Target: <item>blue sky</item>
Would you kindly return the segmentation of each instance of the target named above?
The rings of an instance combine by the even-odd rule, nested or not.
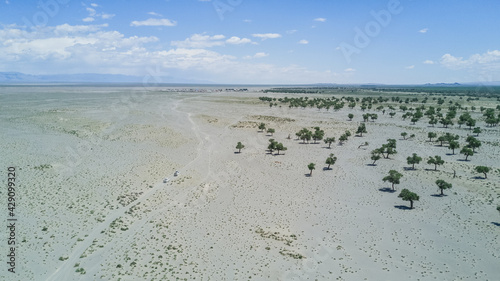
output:
[[[312,83],[367,83],[412,84],[447,82],[500,81],[500,7],[500,0],[475,1],[455,0],[430,1],[408,0],[329,0],[290,1],[256,0],[190,0],[102,1],[46,0],[36,1],[0,0],[0,71],[15,71],[32,74],[103,73],[153,76],[159,81],[166,76],[221,83],[289,84]]]

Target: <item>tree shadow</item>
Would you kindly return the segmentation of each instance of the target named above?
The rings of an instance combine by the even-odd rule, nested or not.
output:
[[[332,168],[324,167],[323,166],[323,171],[332,170]]]
[[[234,154],[240,154],[242,152],[235,151]]]
[[[487,179],[481,176],[475,176],[471,178],[474,179]]]
[[[403,205],[397,205],[395,206],[394,207],[401,210],[411,210],[411,208],[407,206]]]
[[[402,168],[406,171],[415,171],[417,170],[411,167],[404,167]]]
[[[435,197],[446,197],[449,195],[445,194],[441,195],[442,194],[433,194],[430,196]]]
[[[305,173],[305,175],[304,173],[305,177],[311,177],[310,173]]]
[[[426,168],[425,171],[435,171],[437,170]]]
[[[452,153],[446,153],[447,156],[457,155],[456,154]]]
[[[500,223],[495,222],[491,222],[492,224],[498,227],[500,227]]]
[[[457,161],[465,162],[469,162],[470,160],[471,159],[464,160],[466,159],[457,159]]]
[[[393,193],[397,191],[395,190],[394,190],[391,188],[385,187],[387,188],[381,188],[378,190],[384,192]]]
[[[368,164],[365,165],[367,166],[378,166],[376,164],[370,163]]]

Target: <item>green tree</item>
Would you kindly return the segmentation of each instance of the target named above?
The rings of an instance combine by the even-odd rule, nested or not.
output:
[[[335,142],[335,137],[328,137],[324,139],[325,144],[329,144],[328,145],[329,150],[331,148],[331,144]]]
[[[409,134],[405,132],[402,132],[401,135],[402,136],[404,140],[406,140],[406,136]]]
[[[267,131],[268,134],[269,132],[272,136],[275,132],[275,129],[271,128],[268,128]]]
[[[487,179],[487,174],[490,170],[490,168],[485,166],[476,166],[475,169],[475,171],[479,173],[483,173],[484,174],[484,178]]]
[[[312,136],[312,137],[314,141],[315,144],[317,140],[322,140],[324,136],[324,131],[319,129],[319,127],[317,127],[316,126],[315,131]]]
[[[419,200],[419,196],[415,193],[412,192],[407,189],[403,189],[399,195],[398,197],[402,198],[405,201],[410,201],[410,209],[413,209],[413,202]]]
[[[479,135],[482,131],[480,127],[476,127],[473,129],[473,133],[476,134],[476,137],[479,136]]]
[[[435,169],[433,170],[437,171],[437,166],[440,165],[444,164],[444,159],[443,161],[441,157],[436,155],[437,156],[432,157],[432,155],[427,162],[429,164],[433,164],[435,165]]]
[[[441,194],[439,195],[443,196],[444,195],[443,191],[444,189],[448,189],[452,188],[452,184],[440,179],[436,181],[436,185],[438,186],[441,191]]]
[[[381,152],[385,159],[389,159],[389,156],[393,154],[397,154],[396,147],[396,140],[394,139],[387,139],[388,143],[387,144],[383,144],[381,148],[380,149],[380,154]],[[384,153],[387,155],[383,155]]]
[[[311,140],[312,136],[313,133],[309,130],[307,128],[303,128],[302,130],[295,134],[303,141],[304,144],[307,141]]]
[[[389,114],[392,119],[394,117],[396,113],[394,112],[390,112]]]
[[[433,127],[435,126],[436,123],[437,125],[438,120],[434,117],[430,118],[430,119],[428,123]]]
[[[360,135],[361,138],[363,133],[367,133],[367,132],[365,124],[366,123],[362,123],[358,128],[356,132],[356,133]]]
[[[459,148],[460,146],[458,142],[454,141],[450,141],[449,144],[448,148],[452,150],[452,154],[454,155],[454,153],[455,155],[454,150]]]
[[[240,142],[238,142],[236,148],[237,150],[238,148],[238,153],[241,153],[241,148],[242,150],[245,146]]]
[[[469,129],[473,129],[471,128],[476,125],[476,121],[474,119],[470,118],[471,119],[466,120],[466,123],[465,121],[466,126],[469,126]]]
[[[354,116],[352,113],[349,113],[348,115],[349,121],[353,121],[352,120]]]
[[[341,145],[346,141],[348,140],[348,136],[345,134],[344,134],[340,136],[339,141]]]
[[[444,136],[440,136],[437,138],[437,142],[438,140],[440,142],[440,146],[443,146],[443,142],[447,141],[446,140],[446,137]]]
[[[315,164],[313,163],[309,163],[311,164],[307,164],[309,165],[307,166],[310,171],[309,177],[310,176],[312,176],[312,173],[315,168]]]
[[[468,136],[466,140],[467,144],[468,143],[467,145],[470,149],[471,147],[474,153],[475,151],[475,149],[480,147],[481,145],[481,141],[472,136]]]
[[[330,165],[334,165],[336,163],[337,159],[337,157],[335,157],[333,153],[331,154],[330,154],[328,158],[326,160],[325,164],[328,164],[327,170],[331,169],[330,168]]]
[[[287,146],[286,148],[282,143],[278,143],[277,145],[276,143],[275,149],[276,149],[278,153],[276,154],[280,155],[280,151],[285,151],[287,150]]]
[[[269,139],[269,143],[270,142],[268,146],[268,149],[270,152],[272,154],[274,150],[275,150],[278,143],[273,139]]]
[[[375,165],[376,161],[380,159],[381,158],[380,153],[378,150],[379,149],[376,149],[372,151],[371,154],[371,160],[375,161],[371,164],[374,165]]]
[[[419,157],[416,153],[413,153],[413,155],[409,157],[407,157],[407,163],[410,165],[412,165],[412,169],[415,170],[415,164],[419,164],[422,159],[423,158]]]
[[[383,178],[384,183],[385,182],[387,181],[391,183],[392,185],[392,189],[395,190],[394,185],[400,183],[400,180],[403,175],[398,172],[395,170],[390,170],[389,173],[389,175]]]
[[[428,135],[430,143],[432,141],[432,137],[433,138],[437,137],[437,134],[434,132],[429,132]]]
[[[439,121],[443,126],[444,128],[448,128],[449,125],[453,125],[453,123],[452,119],[448,118],[443,118]]]
[[[264,131],[266,127],[265,123],[260,123],[258,127],[258,128],[262,133]]]
[[[460,153],[465,155],[465,161],[467,161],[469,156],[473,156],[474,154],[473,150],[467,147],[463,147],[460,152]]]

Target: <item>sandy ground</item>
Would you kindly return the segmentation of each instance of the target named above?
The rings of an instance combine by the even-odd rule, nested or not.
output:
[[[427,141],[427,131],[450,132],[465,137],[470,131],[457,128],[428,127],[426,120],[413,125],[402,120],[400,112],[393,118],[373,110],[379,117],[376,122],[366,122],[368,133],[360,137],[353,136],[343,145],[333,144],[329,150],[323,142],[304,144],[295,139],[295,133],[304,127],[321,127],[328,136],[338,137],[347,129],[354,132],[362,120],[360,108],[333,110],[272,108],[257,99],[264,93],[180,93],[132,88],[21,87],[1,89],[0,106],[2,169],[17,166],[17,265],[15,274],[8,273],[4,262],[0,279],[8,280],[498,280],[500,273],[500,215],[495,209],[500,202],[500,166],[499,127],[488,128],[480,121],[482,147],[467,162],[463,156]],[[370,152],[389,138],[397,139],[397,154],[371,167]],[[381,180],[391,168],[404,174],[396,192],[386,191],[390,184]],[[411,211],[397,195],[405,187],[421,196]],[[281,142],[289,149],[277,155],[266,154],[269,137]],[[415,152],[425,159],[414,170],[407,170],[406,158]],[[437,196],[436,179],[443,179],[453,184],[444,197]],[[436,171],[427,163],[428,156],[441,155],[446,163]],[[256,126],[260,121],[277,130],[273,137],[258,131]],[[493,168],[486,179],[472,170],[478,164]],[[326,157],[333,152],[338,159],[332,170],[324,170]],[[399,134],[404,131],[417,136],[411,140],[403,140]],[[238,140],[246,145],[241,154],[235,153]],[[316,162],[316,168],[310,178],[307,165]],[[8,252],[6,243],[1,242],[2,257]],[[7,231],[2,231],[0,239],[7,242]],[[348,121],[347,113],[355,114],[353,121]],[[175,170],[182,172],[176,177],[172,176]]]

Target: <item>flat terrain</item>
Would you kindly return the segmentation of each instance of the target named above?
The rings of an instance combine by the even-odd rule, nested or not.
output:
[[[497,280],[500,272],[500,214],[495,207],[500,204],[500,127],[486,127],[479,109],[471,113],[483,131],[478,137],[483,145],[465,162],[464,156],[428,139],[427,132],[459,134],[461,148],[470,132],[466,126],[430,127],[425,118],[413,125],[397,108],[394,118],[379,111],[344,108],[337,111],[313,108],[271,107],[258,96],[324,98],[332,95],[262,93],[256,87],[247,92],[197,92],[118,87],[4,87],[0,88],[0,160],[5,182],[7,166],[17,168],[17,264],[15,276],[8,272],[5,262],[0,273],[1,280],[398,280]],[[301,128],[321,127],[327,137],[339,138],[347,129],[354,133],[342,146],[335,141],[329,149],[323,141],[304,143],[294,136]],[[386,143],[388,138],[397,139],[397,154],[371,165],[370,152]],[[382,178],[392,169],[404,174],[394,193]],[[397,195],[405,187],[421,196],[412,209]],[[366,122],[367,133],[360,137],[354,135],[366,112],[379,114],[375,122]],[[277,155],[266,152],[270,137],[289,148]],[[453,188],[444,191],[446,196],[438,196],[437,178],[453,183]],[[405,159],[415,153],[424,159],[412,171]],[[495,99],[482,98],[468,105],[496,107]],[[436,170],[426,160],[439,154],[446,162]],[[473,169],[477,164],[492,168],[486,179]],[[329,171],[324,163],[330,152],[338,159]],[[276,131],[272,136],[256,128],[262,122]],[[246,146],[239,154],[235,148],[239,140]],[[316,168],[310,177],[307,164],[316,163]],[[8,252],[6,243],[2,241],[0,249],[3,256]],[[7,231],[1,231],[0,240],[7,241]],[[401,132],[416,136],[404,141]],[[2,201],[6,202],[6,191],[1,190]],[[3,210],[0,216],[6,221],[7,211]],[[355,114],[352,122],[346,117],[350,113]]]

